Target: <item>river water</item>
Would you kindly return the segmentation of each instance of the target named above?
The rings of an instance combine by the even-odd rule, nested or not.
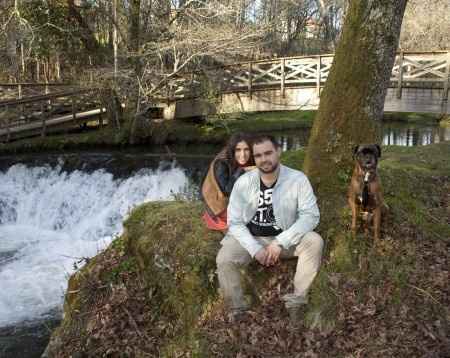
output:
[[[68,278],[80,264],[81,258],[93,256],[106,247],[114,237],[122,232],[122,222],[134,206],[147,201],[160,200],[171,200],[177,196],[195,196],[200,178],[217,147],[191,147],[179,148],[173,147],[173,151],[180,153],[202,153],[192,158],[179,157],[176,162],[164,160],[143,148],[125,152],[92,152],[0,157],[0,357],[39,357],[45,346],[52,328],[58,323]],[[383,145],[424,145],[450,139],[450,130],[437,127],[384,126]],[[303,147],[308,141],[308,130],[285,133],[275,133],[284,150]]]

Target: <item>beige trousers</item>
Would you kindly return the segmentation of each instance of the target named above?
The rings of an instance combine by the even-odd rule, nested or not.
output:
[[[226,304],[233,310],[246,310],[249,306],[245,300],[242,288],[240,269],[250,263],[252,259],[248,252],[243,248],[235,238],[228,234],[221,242],[222,246],[218,253],[216,260],[218,277],[220,288]],[[314,232],[309,232],[303,236],[299,244],[287,250],[283,249],[281,253],[281,258],[291,258],[297,255],[298,259],[294,282],[294,293],[285,296],[286,307],[306,302],[306,296],[311,285],[319,269],[322,255],[323,245],[323,240],[320,235]],[[265,248],[275,237],[255,237]]]

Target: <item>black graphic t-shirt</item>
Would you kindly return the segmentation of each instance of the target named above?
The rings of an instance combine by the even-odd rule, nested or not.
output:
[[[250,232],[253,236],[276,236],[283,231],[276,225],[273,209],[272,201],[272,197],[273,187],[275,186],[276,182],[270,187],[266,187],[261,179],[260,184],[258,207],[257,211],[255,215],[252,219],[247,225]]]

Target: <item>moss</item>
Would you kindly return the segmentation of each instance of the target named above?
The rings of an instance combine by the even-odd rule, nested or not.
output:
[[[198,345],[196,322],[207,306],[217,295],[217,288],[214,280],[215,264],[215,253],[217,252],[220,235],[206,230],[201,221],[201,205],[181,202],[171,203],[153,203],[143,205],[136,209],[124,224],[127,230],[129,253],[136,258],[141,273],[148,284],[148,289],[155,293],[154,315],[164,322],[173,322],[173,328],[166,332],[166,348],[170,351],[173,339],[177,342],[176,346],[183,345],[185,350],[188,346],[193,348]]]
[[[439,121],[440,115],[436,114],[428,113],[404,112],[384,112],[383,117],[383,121],[388,122],[394,121],[395,122],[409,123],[426,124],[434,124]]]
[[[445,127],[450,127],[450,116],[444,116],[440,121],[440,123],[439,121],[440,126]]]
[[[297,150],[292,150],[286,151],[282,153],[281,162],[285,165],[298,170],[301,170],[306,153],[304,149],[301,149]]]
[[[116,131],[107,127],[106,129],[92,130],[81,133],[73,133],[53,135],[45,137],[35,137],[16,141],[9,143],[4,143],[0,144],[0,154],[15,154],[31,152],[31,153],[51,151],[59,151],[73,149],[85,149],[101,147],[119,147],[124,145],[124,137],[126,136],[123,131]]]

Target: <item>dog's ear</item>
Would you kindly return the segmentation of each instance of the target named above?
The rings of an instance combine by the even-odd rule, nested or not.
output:
[[[359,147],[359,145],[355,145],[357,146],[354,146],[353,151],[353,156],[352,154],[353,158],[354,159],[358,151]]]
[[[378,152],[378,158],[382,157],[381,156],[381,149],[380,145],[376,144],[375,146]]]

